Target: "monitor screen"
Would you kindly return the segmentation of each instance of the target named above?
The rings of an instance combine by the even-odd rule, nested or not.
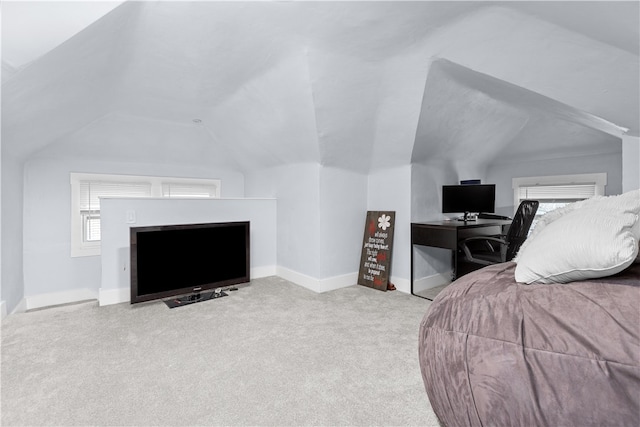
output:
[[[478,213],[482,212],[487,213],[491,213],[495,211],[495,184],[483,184],[479,185],[444,185],[442,191],[442,213],[463,213],[465,212]]]

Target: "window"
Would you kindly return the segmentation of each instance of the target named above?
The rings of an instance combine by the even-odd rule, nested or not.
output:
[[[100,198],[107,197],[130,198],[147,198],[151,197],[164,198],[218,198],[220,193],[220,181],[211,179],[196,179],[138,176],[91,174],[71,173],[70,179],[71,185],[71,211],[72,215],[71,252],[72,257],[82,256],[99,255],[100,251],[101,230],[100,225]]]
[[[79,203],[79,207],[82,231],[82,244],[86,246],[100,241],[100,197],[151,197],[151,184],[147,182],[124,182],[96,180],[81,180],[79,184],[80,192]]]
[[[576,201],[583,200],[596,195],[604,195],[604,188],[606,184],[606,173],[532,177],[513,178],[514,200],[514,208],[516,209],[522,200],[529,199],[538,200],[540,204],[531,228],[533,228],[538,219],[543,215],[548,212]]]

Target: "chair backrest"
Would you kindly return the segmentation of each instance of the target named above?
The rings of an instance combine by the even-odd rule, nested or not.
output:
[[[508,243],[505,261],[509,261],[513,259],[522,244],[526,239],[530,228],[538,208],[539,202],[535,200],[523,200],[520,204],[515,214],[511,225],[505,237],[505,241]]]

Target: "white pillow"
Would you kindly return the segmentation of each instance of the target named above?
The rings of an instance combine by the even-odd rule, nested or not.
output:
[[[517,282],[529,284],[534,283],[565,283],[578,280],[608,276],[621,271],[633,263],[638,255],[640,234],[640,190],[635,190],[619,196],[596,197],[569,205],[545,215],[538,223],[532,233],[522,246],[516,258],[515,278]]]

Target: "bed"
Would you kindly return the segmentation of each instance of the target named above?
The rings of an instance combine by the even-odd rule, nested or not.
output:
[[[444,426],[640,426],[640,263],[636,262],[614,275],[559,284],[517,284],[514,278],[515,262],[508,262],[487,267],[462,277],[443,290],[433,302],[420,324],[419,361],[426,390],[433,409]]]

